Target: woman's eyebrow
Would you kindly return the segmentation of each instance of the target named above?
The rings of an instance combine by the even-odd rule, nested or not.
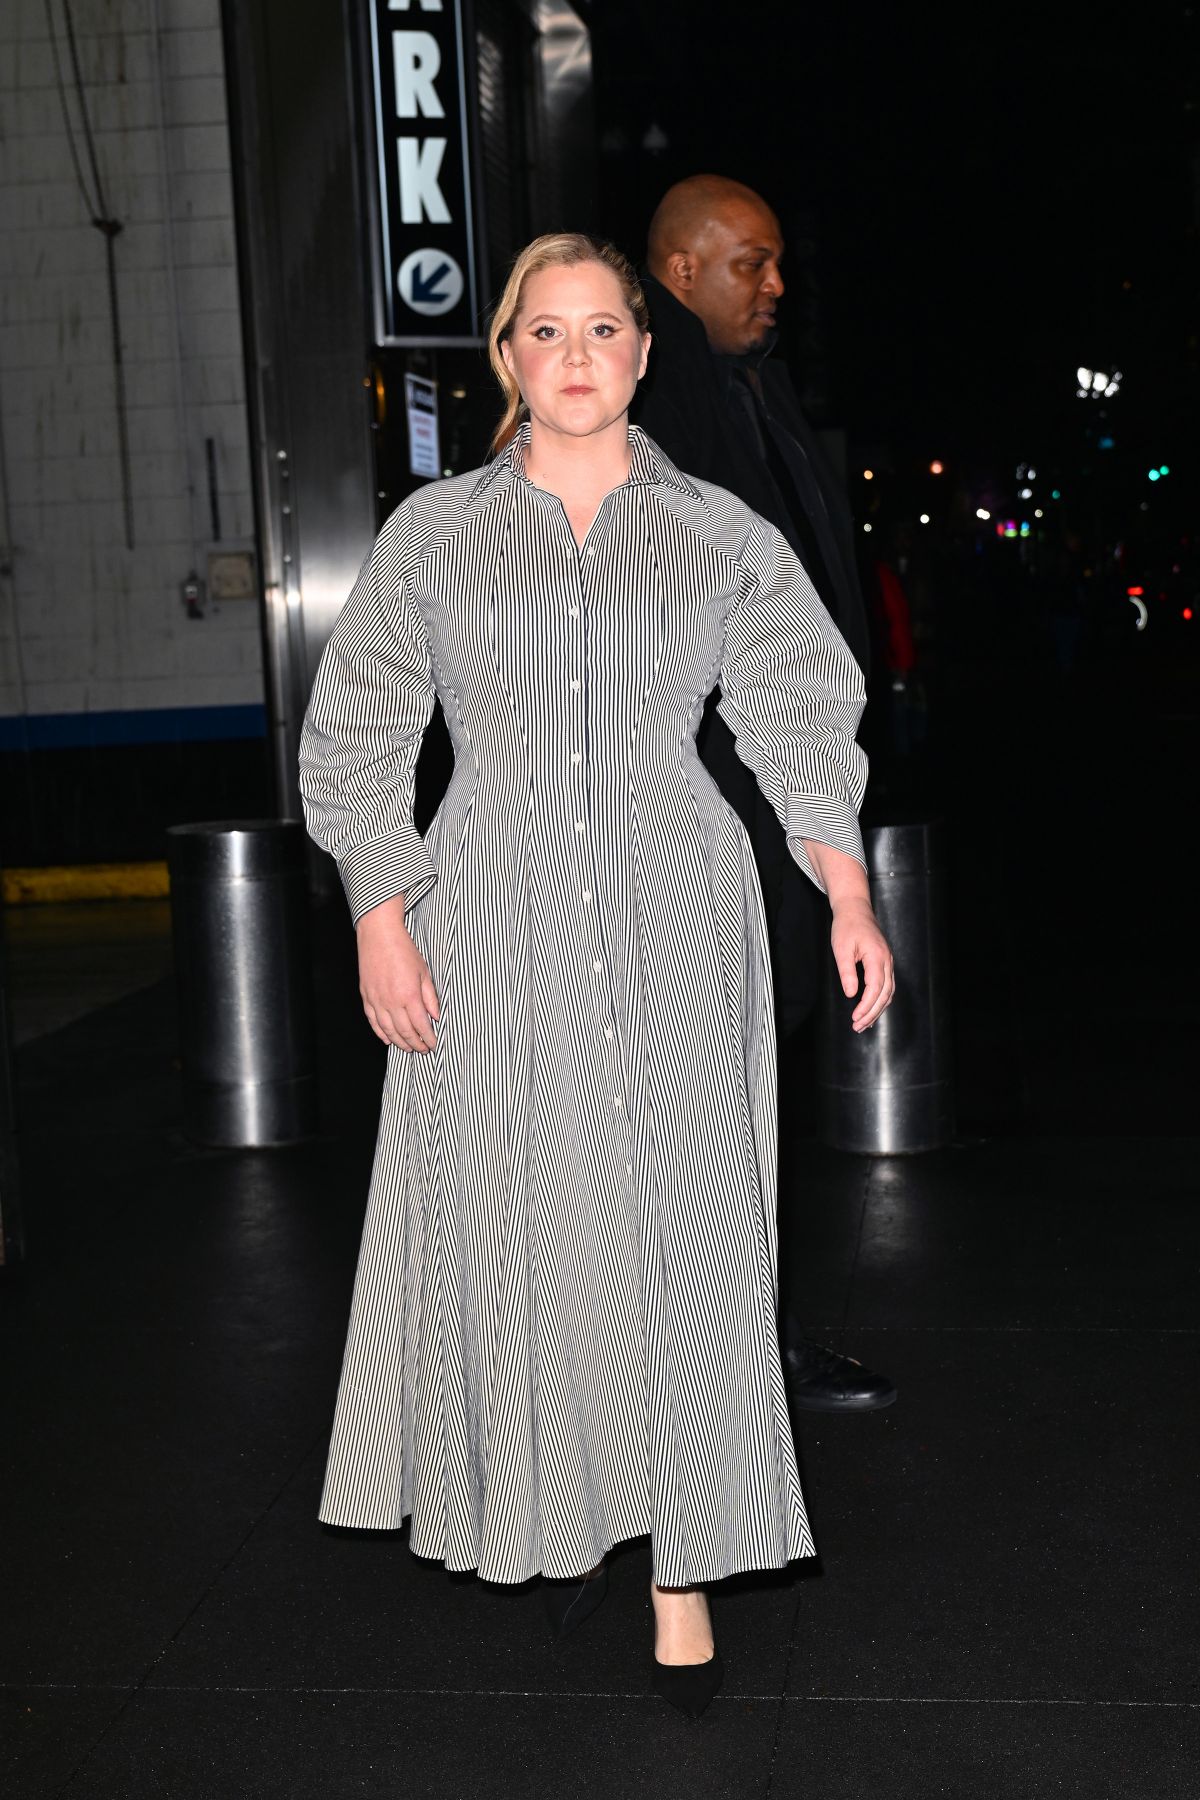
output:
[[[543,322],[564,323],[564,317],[547,313],[531,315],[525,322],[529,325]],[[616,319],[617,315],[615,311],[607,309],[602,309],[586,316],[588,320],[601,319]]]

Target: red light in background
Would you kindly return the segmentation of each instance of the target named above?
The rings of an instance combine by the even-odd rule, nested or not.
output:
[[[1193,616],[1193,611],[1191,607],[1186,607],[1182,609],[1182,617],[1186,620],[1191,620]]]
[[[1145,589],[1141,586],[1131,586],[1127,588],[1127,595],[1130,597],[1142,597]]]

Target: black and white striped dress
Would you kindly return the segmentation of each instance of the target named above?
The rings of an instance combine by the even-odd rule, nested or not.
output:
[[[698,759],[694,739],[706,695],[719,683],[722,713],[810,876],[803,837],[862,856],[857,814],[866,772],[854,735],[864,696],[859,671],[783,536],[725,491],[681,475],[648,438],[631,427],[631,477],[605,499],[580,551],[560,502],[524,477],[528,427],[491,466],[417,491],[387,522],[340,617],[319,668],[302,738],[301,781],[309,832],[337,858],[354,917],[398,892],[441,999],[437,1047],[427,1054],[390,1049],[376,1156],[321,1509],[325,1522],[395,1528],[410,1516],[413,1551],[500,1582],[583,1574],[616,1542],[649,1532],[657,1581],[683,1586],[812,1554],[785,1402],[776,1328],[776,1059],[767,944],[758,878],[745,832]],[[412,826],[413,762],[437,697],[456,753],[450,786],[424,841]]]

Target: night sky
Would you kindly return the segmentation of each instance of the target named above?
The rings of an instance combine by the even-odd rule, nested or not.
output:
[[[1079,431],[1074,368],[1116,364],[1125,374],[1113,430],[1132,461],[1171,455],[1182,473],[1196,422],[1200,183],[1196,9],[1173,3],[1121,8],[1115,29],[1095,6],[925,12],[898,7],[764,5],[760,0],[712,11],[671,1],[646,7],[609,3],[593,10],[603,228],[640,255],[652,204],[670,181],[705,168],[743,178],[771,199],[793,241],[812,214],[818,251],[819,299],[832,379],[828,421],[847,425],[857,443],[890,445],[898,457],[943,454],[982,460],[1046,454]],[[654,125],[668,140],[657,152],[641,142]]]

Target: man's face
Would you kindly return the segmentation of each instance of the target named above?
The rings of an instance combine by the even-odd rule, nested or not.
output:
[[[745,354],[765,347],[776,325],[776,304],[785,291],[780,266],[784,248],[778,221],[765,205],[733,200],[721,208],[706,225],[690,258],[691,281],[678,291],[680,299],[703,320],[711,348],[721,354]]]

